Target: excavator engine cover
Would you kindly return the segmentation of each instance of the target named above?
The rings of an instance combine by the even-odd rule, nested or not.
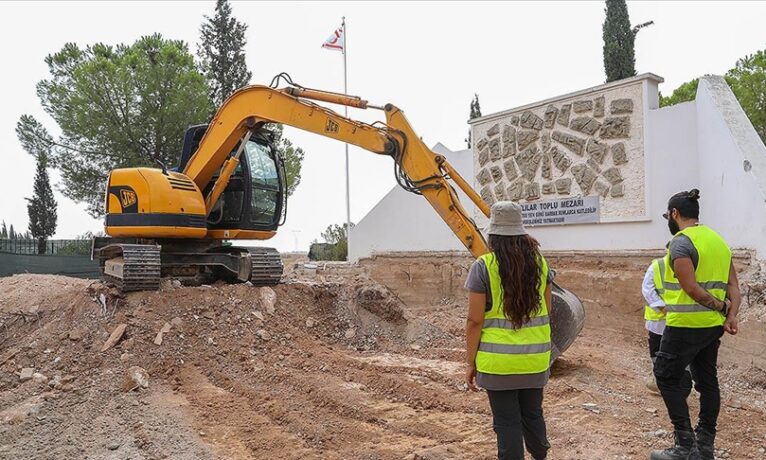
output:
[[[170,238],[203,238],[207,235],[206,212],[203,196],[197,186],[185,175],[175,172],[164,172],[158,169],[146,168],[128,168],[112,170],[107,183],[106,210],[106,233],[113,237]]]

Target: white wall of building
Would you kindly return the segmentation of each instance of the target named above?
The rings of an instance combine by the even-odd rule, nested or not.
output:
[[[397,185],[351,230],[349,259],[354,261],[378,252],[419,251],[444,251],[465,250],[464,246],[423,197],[406,191]],[[454,166],[461,175],[470,181],[473,176],[473,159],[471,150],[453,152],[441,144],[437,144],[432,150],[445,156],[448,162]],[[462,192],[458,191],[461,202],[471,216],[474,211],[473,206],[469,206],[469,199]]]
[[[762,260],[766,255],[766,155],[766,148],[723,78],[710,76],[701,79],[696,97],[698,134],[698,149],[700,168],[701,220],[720,232],[732,247],[754,249]]]

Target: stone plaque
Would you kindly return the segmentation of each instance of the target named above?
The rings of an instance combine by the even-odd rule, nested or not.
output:
[[[522,203],[522,218],[524,226],[564,225],[571,224],[594,223],[600,222],[600,196],[585,196],[587,197],[565,198],[540,201],[535,203]]]

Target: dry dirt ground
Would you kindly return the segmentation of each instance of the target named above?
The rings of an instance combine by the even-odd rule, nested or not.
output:
[[[160,292],[136,293],[121,299],[100,283],[54,276],[23,275],[0,279],[0,459],[492,459],[494,438],[485,394],[465,392],[462,383],[462,329],[465,311],[461,302],[449,301],[416,310],[428,315],[417,317],[394,294],[364,277],[321,283],[295,280],[274,289],[224,285],[180,288],[167,281]],[[573,347],[555,364],[545,403],[553,460],[646,459],[651,447],[670,444],[669,425],[661,399],[647,392],[643,384],[650,366],[641,329],[629,336],[590,321]],[[766,459],[766,373],[760,370],[723,366],[721,370],[724,392],[719,458]],[[134,365],[148,373],[148,388],[143,388],[125,376]],[[120,341],[104,352],[100,350],[119,324],[128,325]],[[159,345],[154,343],[163,325],[166,330]]]

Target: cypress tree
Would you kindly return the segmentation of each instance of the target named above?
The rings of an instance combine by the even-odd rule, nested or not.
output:
[[[8,237],[8,232],[6,224],[4,220],[2,221],[2,225],[0,228],[0,238],[5,239],[9,238]]]
[[[37,169],[34,181],[34,193],[32,198],[26,198],[28,202],[27,208],[29,219],[29,235],[38,241],[38,253],[43,255],[46,251],[46,240],[54,234],[57,226],[57,205],[50,184],[49,177],[47,171],[47,157],[40,153],[37,157]]]
[[[210,99],[215,111],[237,88],[248,85],[253,74],[247,68],[244,48],[247,42],[245,35],[247,29],[247,25],[236,20],[232,15],[232,10],[228,0],[217,0],[213,18],[206,16],[201,28],[201,40],[198,53],[201,63],[201,70],[206,77],[210,88]]]
[[[16,239],[17,236],[14,229],[13,224],[10,224],[9,233],[9,239],[13,240]]]
[[[635,38],[639,30],[654,23],[650,21],[631,28],[626,0],[606,0],[606,6],[605,10],[606,16],[602,27],[603,33],[603,59],[607,82],[628,78],[636,75],[634,47]]]
[[[470,104],[469,120],[481,117],[482,115],[478,95],[479,94],[475,94]],[[471,135],[471,131],[469,127],[468,137],[465,140],[467,144],[467,148],[471,149],[472,142]]]

